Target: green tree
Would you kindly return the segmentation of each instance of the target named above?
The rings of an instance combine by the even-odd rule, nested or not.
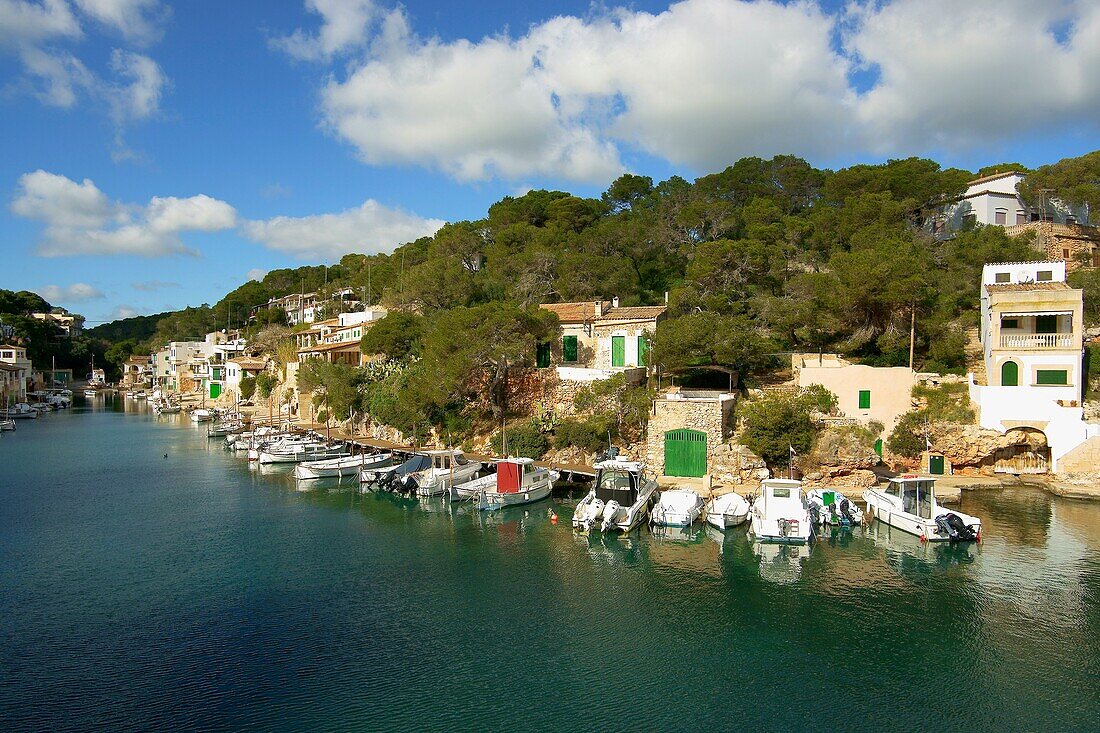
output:
[[[251,400],[256,390],[256,377],[244,377],[240,380],[239,387],[240,395],[243,400]]]
[[[392,360],[400,360],[419,352],[422,346],[425,325],[423,317],[413,313],[395,311],[389,313],[365,331],[360,343],[362,354],[381,354]]]
[[[761,370],[764,366],[773,363],[774,344],[759,332],[759,326],[744,316],[725,316],[710,312],[699,312],[660,322],[656,332],[653,349],[654,361],[669,372],[679,372],[692,369],[710,369],[733,375],[750,373]]]
[[[805,455],[811,450],[816,433],[812,415],[830,403],[835,404],[835,397],[832,401],[818,389],[795,394],[776,392],[766,394],[763,398],[746,403],[743,408],[744,428],[741,437],[741,442],[762,458],[771,467],[786,467],[790,465],[790,451],[792,447],[797,455]]]
[[[1078,157],[1062,159],[1056,163],[1039,167],[1030,173],[1018,186],[1021,196],[1032,206],[1038,208],[1046,194],[1074,207],[1087,206],[1090,212],[1100,211],[1100,151],[1095,151]]]

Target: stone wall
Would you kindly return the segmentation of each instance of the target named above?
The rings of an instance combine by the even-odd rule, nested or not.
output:
[[[647,462],[650,468],[659,475],[664,474],[664,436],[669,431],[686,428],[703,432],[707,437],[708,471],[713,477],[715,466],[729,464],[728,457],[718,455],[729,452],[725,443],[732,429],[732,414],[736,399],[734,395],[725,395],[721,398],[700,398],[658,399],[654,401],[647,430]]]

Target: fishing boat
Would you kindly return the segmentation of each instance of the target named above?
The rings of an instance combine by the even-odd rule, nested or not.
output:
[[[704,503],[701,497],[695,492],[689,489],[673,489],[660,492],[658,499],[650,513],[651,524],[664,527],[688,527],[701,517],[704,507]]]
[[[814,531],[809,511],[802,493],[800,481],[781,479],[765,479],[762,483],[760,494],[755,500],[752,506],[750,531],[758,542],[771,543],[804,544],[809,542]]]
[[[731,492],[717,497],[713,496],[706,502],[705,509],[706,522],[717,529],[724,530],[742,524],[748,520],[751,510],[751,506],[745,498],[735,492]]]
[[[865,491],[864,496],[869,515],[891,526],[918,537],[923,541],[981,541],[981,520],[977,517],[939,506],[935,494],[935,478],[910,474],[892,478],[884,488],[875,487]]]
[[[99,393],[98,389],[93,386],[87,386],[83,391],[83,395],[87,398],[92,398],[96,397]]]
[[[817,524],[822,526],[827,525],[842,527],[849,527],[861,524],[863,520],[863,511],[843,494],[834,490],[820,489],[815,489],[807,493],[807,502],[811,515],[811,519]]]
[[[312,442],[287,444],[277,448],[273,447],[260,451],[257,459],[261,465],[266,466],[276,463],[300,463],[304,461],[319,461],[331,458],[341,458],[349,454],[343,443],[326,444],[319,441]]]
[[[386,491],[396,493],[415,493],[415,484],[407,481],[409,477],[417,475],[430,469],[433,461],[426,455],[422,454],[413,454],[409,459],[397,466],[362,469],[359,474],[360,491]]]
[[[200,408],[191,411],[189,417],[190,420],[195,423],[208,422],[214,420],[214,415],[212,411],[207,409]]]
[[[0,417],[11,419],[37,419],[40,412],[27,403],[21,402],[12,404],[6,411],[1,411]]]
[[[536,502],[550,496],[554,482],[559,478],[559,472],[536,466],[534,460],[527,458],[509,458],[496,461],[496,473],[464,483],[456,487],[454,491],[459,498],[474,499],[479,510],[494,511],[506,507]]]
[[[626,532],[639,525],[645,518],[657,487],[656,481],[644,474],[643,463],[617,459],[617,451],[610,451],[608,458],[597,463],[595,467],[597,472],[593,488],[578,504],[574,512],[573,521],[574,528],[586,531],[598,526],[602,531],[616,530]]]
[[[12,431],[16,431],[16,424],[14,419],[8,418],[0,418],[0,432]]]
[[[207,434],[209,438],[220,437],[225,437],[231,434],[244,432],[244,425],[239,415],[214,423],[208,430]]]
[[[407,477],[406,482],[414,482],[416,495],[426,497],[446,495],[450,494],[451,489],[475,478],[483,466],[480,462],[468,460],[460,450],[447,449],[429,451],[425,453],[431,461],[430,468]]]
[[[295,467],[294,477],[299,480],[307,480],[336,477],[353,476],[360,471],[388,466],[393,464],[393,453],[377,453],[368,455],[348,456],[331,459],[302,462]]]

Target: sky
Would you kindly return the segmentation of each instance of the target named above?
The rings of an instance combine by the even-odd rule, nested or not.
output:
[[[1100,148],[1100,3],[1095,0],[893,0],[847,2],[706,0],[611,2],[370,0],[0,0],[0,288],[31,290],[96,322],[215,302],[235,286],[275,268],[334,262],[347,252],[384,252],[455,220],[478,218],[499,198],[547,187],[595,197],[623,172],[694,179],[749,155],[795,154],[826,168],[918,155],[970,170],[1008,160],[1033,167]]]

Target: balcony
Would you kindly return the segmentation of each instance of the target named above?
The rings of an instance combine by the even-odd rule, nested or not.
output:
[[[1005,349],[1037,350],[1048,349],[1071,349],[1075,346],[1073,333],[1020,334],[1002,334],[1000,340],[1000,348]]]

